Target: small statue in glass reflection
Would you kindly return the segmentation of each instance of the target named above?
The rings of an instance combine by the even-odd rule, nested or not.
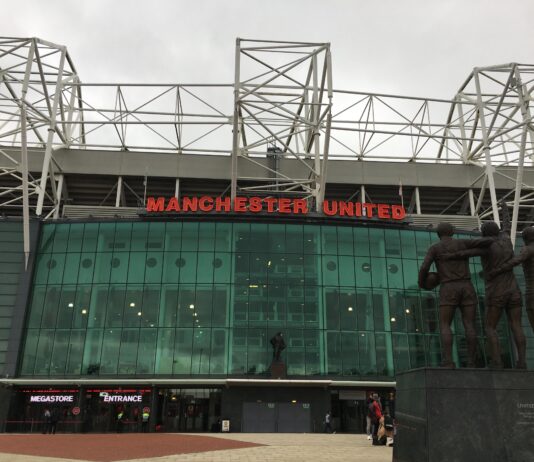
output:
[[[283,333],[279,332],[272,338],[271,338],[270,342],[273,348],[273,361],[277,361],[277,362],[281,361],[281,353],[286,347],[285,340],[284,342]]]

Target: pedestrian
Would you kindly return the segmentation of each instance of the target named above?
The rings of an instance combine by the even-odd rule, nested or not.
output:
[[[51,414],[49,409],[47,408],[45,408],[43,415],[44,426],[43,427],[43,434],[47,434],[50,432],[51,418]]]
[[[324,432],[327,433],[332,433],[331,418],[331,413],[332,412],[328,411],[325,416],[324,423]]]
[[[50,420],[50,433],[55,435],[56,431],[57,423],[58,423],[60,415],[59,410],[56,408],[52,410]]]
[[[122,433],[123,431],[124,417],[124,413],[123,409],[119,409],[117,413],[116,420],[116,425],[117,425],[116,429],[117,433]]]
[[[144,433],[148,432],[148,427],[150,415],[149,411],[146,409],[144,409],[142,413],[142,432]]]
[[[372,439],[372,417],[370,413],[370,404],[372,403],[372,399],[373,398],[369,397],[366,402],[367,411],[366,420],[366,429],[367,439],[370,440]]]
[[[378,442],[377,434],[382,416],[382,410],[380,405],[379,400],[378,394],[374,393],[371,397],[372,401],[369,405],[369,414],[371,418],[372,424],[372,444],[377,446]]]

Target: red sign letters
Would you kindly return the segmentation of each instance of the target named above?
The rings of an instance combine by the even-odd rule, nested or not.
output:
[[[284,198],[236,197],[232,204],[231,197],[219,197],[203,196],[201,197],[184,197],[180,199],[173,197],[167,199],[163,197],[148,197],[146,208],[147,213],[199,212],[242,213],[269,213],[303,215],[310,213],[306,200],[297,198]],[[406,214],[404,207],[399,205],[365,203],[334,200],[325,200],[321,211],[328,216],[337,216],[373,218],[392,220],[401,220],[405,218]]]

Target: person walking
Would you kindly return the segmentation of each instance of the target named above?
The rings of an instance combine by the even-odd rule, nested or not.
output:
[[[324,423],[324,432],[327,433],[332,433],[331,418],[331,411],[328,411],[325,416]]]
[[[372,399],[370,396],[366,401],[366,407],[367,411],[366,418],[366,429],[367,439],[370,440],[372,439],[372,417],[370,413],[370,404],[372,403]]]
[[[379,400],[378,394],[374,393],[371,397],[372,400],[369,406],[369,414],[371,418],[372,424],[372,444],[377,446],[378,442],[378,437],[377,437],[380,421],[382,418],[382,410],[380,405]]]
[[[50,432],[51,418],[51,414],[49,409],[47,408],[45,408],[43,415],[43,420],[44,424],[43,429],[43,434],[47,434]]]
[[[119,409],[117,413],[116,420],[117,427],[116,428],[117,433],[121,433],[123,432],[124,418],[124,413],[123,409]]]
[[[60,415],[59,410],[56,408],[52,410],[50,420],[50,433],[55,435],[56,431],[57,423],[58,423]]]
[[[148,431],[148,427],[149,423],[150,415],[149,411],[146,409],[144,409],[142,413],[142,431],[143,433],[147,433]]]

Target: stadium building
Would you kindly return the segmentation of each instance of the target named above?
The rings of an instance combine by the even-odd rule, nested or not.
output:
[[[325,413],[331,409],[337,431],[365,432],[366,397],[375,390],[393,414],[395,406],[395,375],[404,370],[441,364],[437,291],[420,291],[417,284],[418,267],[436,236],[433,227],[442,220],[455,224],[459,237],[476,237],[481,220],[510,220],[512,236],[533,222],[532,191],[534,183],[531,101],[533,66],[514,63],[475,69],[451,100],[334,90],[329,44],[237,40],[234,83],[228,84],[140,84],[82,83],[66,48],[38,39],[3,38],[0,71],[0,428],[8,432],[41,432],[45,408],[58,413],[60,432],[140,431],[143,412],[150,415],[150,431],[212,431],[228,419],[231,432],[321,432]],[[477,319],[479,368],[487,366],[483,326],[484,292],[480,261],[472,259],[472,278],[480,298]],[[465,367],[466,349],[460,316],[454,320],[454,361]],[[270,339],[280,331],[285,339],[284,367],[271,367],[273,352]],[[511,368],[515,356],[505,318],[499,326],[505,364]],[[525,315],[529,367],[534,367],[534,339]]]

